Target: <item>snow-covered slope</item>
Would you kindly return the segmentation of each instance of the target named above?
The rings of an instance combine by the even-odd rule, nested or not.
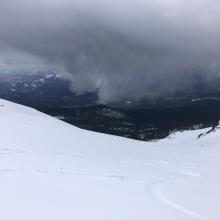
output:
[[[115,219],[119,220],[160,219],[176,220],[181,219],[220,219],[219,205],[220,199],[220,131],[213,132],[198,139],[198,135],[207,131],[208,129],[197,131],[190,131],[179,133],[158,142],[140,142],[122,138],[100,134],[80,129],[26,107],[0,100],[0,219],[4,220],[9,219],[62,219],[87,219],[102,220]]]

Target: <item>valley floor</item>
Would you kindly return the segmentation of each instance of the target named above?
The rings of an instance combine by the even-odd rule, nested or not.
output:
[[[205,219],[220,219],[219,205],[220,197],[220,129],[198,138],[201,133],[205,133],[208,129],[178,133],[174,134],[167,138],[157,142],[143,142],[82,130],[29,108],[2,100],[0,100],[0,215],[0,219],[4,220],[11,219],[21,220],[42,219],[67,219],[122,220],[127,219],[132,220],[163,219],[172,220]]]

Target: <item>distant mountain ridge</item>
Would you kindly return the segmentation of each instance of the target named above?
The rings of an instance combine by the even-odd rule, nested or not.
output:
[[[92,93],[76,94],[69,90],[69,81],[65,79],[62,75],[53,70],[43,69],[25,69],[20,69],[15,71],[12,69],[10,73],[10,70],[4,71],[0,69],[0,97],[6,99],[19,103],[35,107],[58,107],[56,106],[68,107],[92,104],[96,104],[97,100],[97,93]]]

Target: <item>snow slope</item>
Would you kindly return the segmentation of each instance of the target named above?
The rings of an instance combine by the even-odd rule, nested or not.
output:
[[[21,220],[42,219],[58,219],[62,220],[69,219],[120,220],[163,219],[172,220],[205,219],[220,219],[220,213],[219,209],[220,199],[220,131],[213,132],[198,139],[198,135],[207,131],[208,129],[197,131],[190,131],[179,133],[158,142],[141,142],[83,130],[70,125],[34,110],[23,106],[0,100],[0,219],[4,220],[11,219]]]

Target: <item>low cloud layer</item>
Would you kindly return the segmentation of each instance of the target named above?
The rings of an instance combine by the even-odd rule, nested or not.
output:
[[[214,80],[220,77],[220,31],[219,27],[220,21],[220,2],[216,0],[192,0],[188,3],[184,0],[82,0],[78,1],[70,0],[0,0],[0,61],[12,63],[45,63],[49,65],[55,65],[66,73],[71,82],[71,87],[75,92],[94,91],[98,90],[101,101],[116,101],[122,98],[128,99],[155,98],[174,94],[178,91],[188,91],[193,90],[199,77],[203,77],[208,86],[212,86]]]

